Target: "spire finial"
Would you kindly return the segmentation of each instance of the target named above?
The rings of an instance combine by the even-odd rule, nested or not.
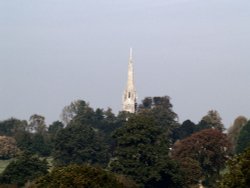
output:
[[[132,47],[130,47],[130,59],[132,59]]]

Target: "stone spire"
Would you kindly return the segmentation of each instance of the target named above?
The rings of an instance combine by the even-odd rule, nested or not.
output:
[[[126,111],[131,113],[135,113],[136,109],[136,91],[134,81],[133,61],[132,56],[132,48],[130,48],[130,53],[128,65],[128,77],[126,89],[125,89],[123,97],[123,111]]]

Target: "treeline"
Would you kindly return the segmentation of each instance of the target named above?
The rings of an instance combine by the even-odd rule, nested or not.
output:
[[[34,187],[146,187],[154,188],[163,187],[175,188],[196,187],[202,184],[208,187],[239,187],[243,188],[250,186],[249,173],[250,161],[245,159],[249,156],[250,151],[243,151],[250,146],[250,122],[243,116],[238,117],[226,133],[218,112],[214,110],[209,111],[197,125],[189,120],[179,123],[177,114],[173,110],[169,96],[161,97],[146,97],[138,106],[138,111],[134,114],[123,112],[115,115],[110,108],[105,110],[99,108],[93,109],[89,104],[82,100],[76,100],[62,110],[62,120],[53,122],[49,127],[45,123],[45,117],[35,114],[30,117],[29,121],[12,118],[0,122],[0,160],[12,159],[10,163],[0,176],[0,183],[6,185],[11,184],[19,186]],[[52,158],[52,166],[48,164],[46,158]],[[238,168],[236,177],[233,172],[234,168]]]

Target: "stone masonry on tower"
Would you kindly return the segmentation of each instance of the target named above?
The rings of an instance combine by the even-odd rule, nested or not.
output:
[[[135,113],[136,111],[136,100],[137,96],[136,95],[136,91],[134,81],[134,73],[133,66],[132,51],[132,47],[130,50],[130,53],[128,65],[128,76],[127,85],[123,95],[123,109],[121,110],[126,111],[131,113]]]

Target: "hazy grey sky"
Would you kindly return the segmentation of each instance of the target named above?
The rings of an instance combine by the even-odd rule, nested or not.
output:
[[[135,66],[135,78],[139,100],[147,96],[156,96],[169,95],[175,111],[179,116],[181,122],[187,119],[197,122],[211,109],[217,110],[222,117],[224,123],[228,127],[238,115],[244,115],[250,119],[250,0],[244,0],[10,0],[0,0],[0,121],[12,117],[23,119],[28,119],[32,114],[37,113],[45,116],[48,123],[58,119],[63,107],[78,99],[82,99],[89,102],[92,107],[111,108],[116,112],[121,109],[121,100],[127,77],[127,66],[129,54],[129,47],[133,47]]]

